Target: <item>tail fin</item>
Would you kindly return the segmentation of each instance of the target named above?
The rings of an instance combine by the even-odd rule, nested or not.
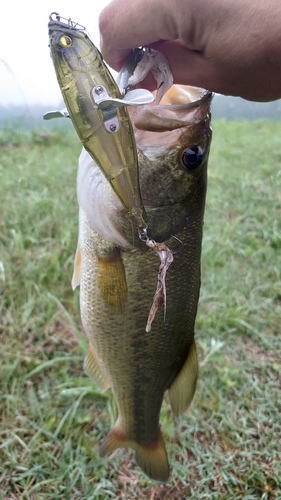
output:
[[[135,449],[136,451],[136,460],[138,464],[142,469],[150,478],[163,482],[167,481],[169,477],[170,471],[167,455],[163,438],[159,428],[159,435],[157,441],[146,446],[136,445]]]
[[[155,442],[144,445],[139,444],[134,441],[128,440],[122,431],[117,421],[102,444],[99,451],[100,456],[103,457],[108,454],[112,453],[115,449],[123,447],[129,447],[135,450],[136,454],[135,455],[137,463],[150,478],[155,480],[164,482],[168,480],[170,471],[167,455],[163,438],[159,428],[159,433],[158,438]]]

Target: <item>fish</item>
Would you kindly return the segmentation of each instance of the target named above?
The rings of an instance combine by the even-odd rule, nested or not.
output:
[[[90,345],[84,363],[84,370],[102,391],[111,388],[118,411],[117,421],[100,446],[100,456],[104,457],[118,448],[128,447],[134,449],[136,462],[151,479],[165,482],[169,478],[170,468],[159,420],[164,395],[167,391],[174,416],[185,412],[193,399],[198,373],[194,328],[200,289],[200,265],[207,176],[207,165],[212,133],[210,109],[212,94],[204,89],[173,85],[158,105],[147,105],[130,109],[138,155],[140,192],[146,213],[148,226],[158,244],[159,253],[162,244],[172,250],[173,262],[166,277],[167,302],[165,314],[157,313],[151,326],[147,329],[147,317],[155,292],[158,276],[158,258],[155,251],[130,239],[131,226],[123,206],[92,157],[83,149],[79,159],[77,182],[77,192],[79,207],[79,232],[72,287],[80,286],[80,305],[82,324]],[[161,311],[161,303],[157,305]]]

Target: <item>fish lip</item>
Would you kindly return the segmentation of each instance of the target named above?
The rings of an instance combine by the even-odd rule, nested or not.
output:
[[[215,94],[215,93],[204,88],[193,86],[174,84],[173,87],[184,88],[184,87],[192,89],[194,91],[198,91],[199,96],[197,99],[182,103],[173,103],[163,104],[162,101],[158,104],[151,104],[150,107],[154,108],[158,106],[162,108],[173,108],[176,110],[187,109],[191,109],[199,107],[203,104],[211,102]],[[164,98],[168,92],[162,97]]]
[[[186,127],[193,126],[201,122],[210,113],[210,105],[214,95],[211,91],[196,87],[181,85],[173,85],[169,91],[164,96],[159,104],[150,104],[144,105],[129,111],[133,123],[137,145],[142,150],[141,144],[145,144],[146,140],[145,135],[139,134],[139,130],[145,134],[150,132],[155,133],[169,132]],[[149,138],[148,143],[151,143]]]
[[[206,104],[211,102],[214,96],[214,92],[208,90],[200,87],[195,87],[191,86],[192,87],[190,88],[197,89],[199,93],[201,90],[202,94],[198,99],[186,103],[172,104],[161,104],[161,103],[157,106],[166,107],[170,109],[171,107],[176,110],[185,109],[193,109],[197,107],[200,107],[201,105],[206,103]],[[155,107],[158,105],[153,105],[150,107]]]
[[[202,102],[207,103],[211,102],[215,94],[214,93],[214,92],[202,88],[203,94],[201,98],[197,101],[194,102],[197,103],[198,101],[198,105],[201,105]],[[199,87],[194,87],[200,89],[202,89]]]

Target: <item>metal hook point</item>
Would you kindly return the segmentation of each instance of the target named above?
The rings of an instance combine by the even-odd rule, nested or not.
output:
[[[174,251],[173,250],[173,255],[174,255],[181,252],[184,246],[183,241],[176,237],[177,236],[172,235],[172,238],[179,242],[181,246],[180,247],[178,250]]]
[[[147,233],[148,226],[146,225],[147,226],[140,227],[138,230],[139,239],[143,242],[147,242],[148,238]]]

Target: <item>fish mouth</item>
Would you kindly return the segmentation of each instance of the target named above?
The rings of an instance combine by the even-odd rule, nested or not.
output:
[[[147,217],[147,222],[153,238],[160,241],[165,241],[171,234],[175,234],[186,223],[186,217],[194,217],[194,204],[200,213],[204,204],[204,195],[206,187],[206,171],[211,133],[210,120],[210,106],[213,96],[211,92],[201,88],[173,85],[166,93],[158,105],[151,104],[133,110],[132,120],[138,153],[140,190]],[[185,150],[194,146],[199,147],[202,152],[203,158],[198,168],[187,170],[182,163],[182,155]],[[199,196],[198,191],[204,194]]]
[[[209,116],[211,102],[214,94],[207,90],[201,88],[174,84],[165,94],[158,105],[150,104],[129,109],[130,116],[133,124],[135,138],[138,150],[149,156],[154,155],[160,155],[178,145],[183,135],[183,131],[198,125]]]
[[[173,84],[171,88],[166,92],[160,102],[160,105],[183,105],[191,108],[200,106],[203,102],[208,102],[210,103],[213,97],[213,93],[211,91],[198,87],[177,84]]]

